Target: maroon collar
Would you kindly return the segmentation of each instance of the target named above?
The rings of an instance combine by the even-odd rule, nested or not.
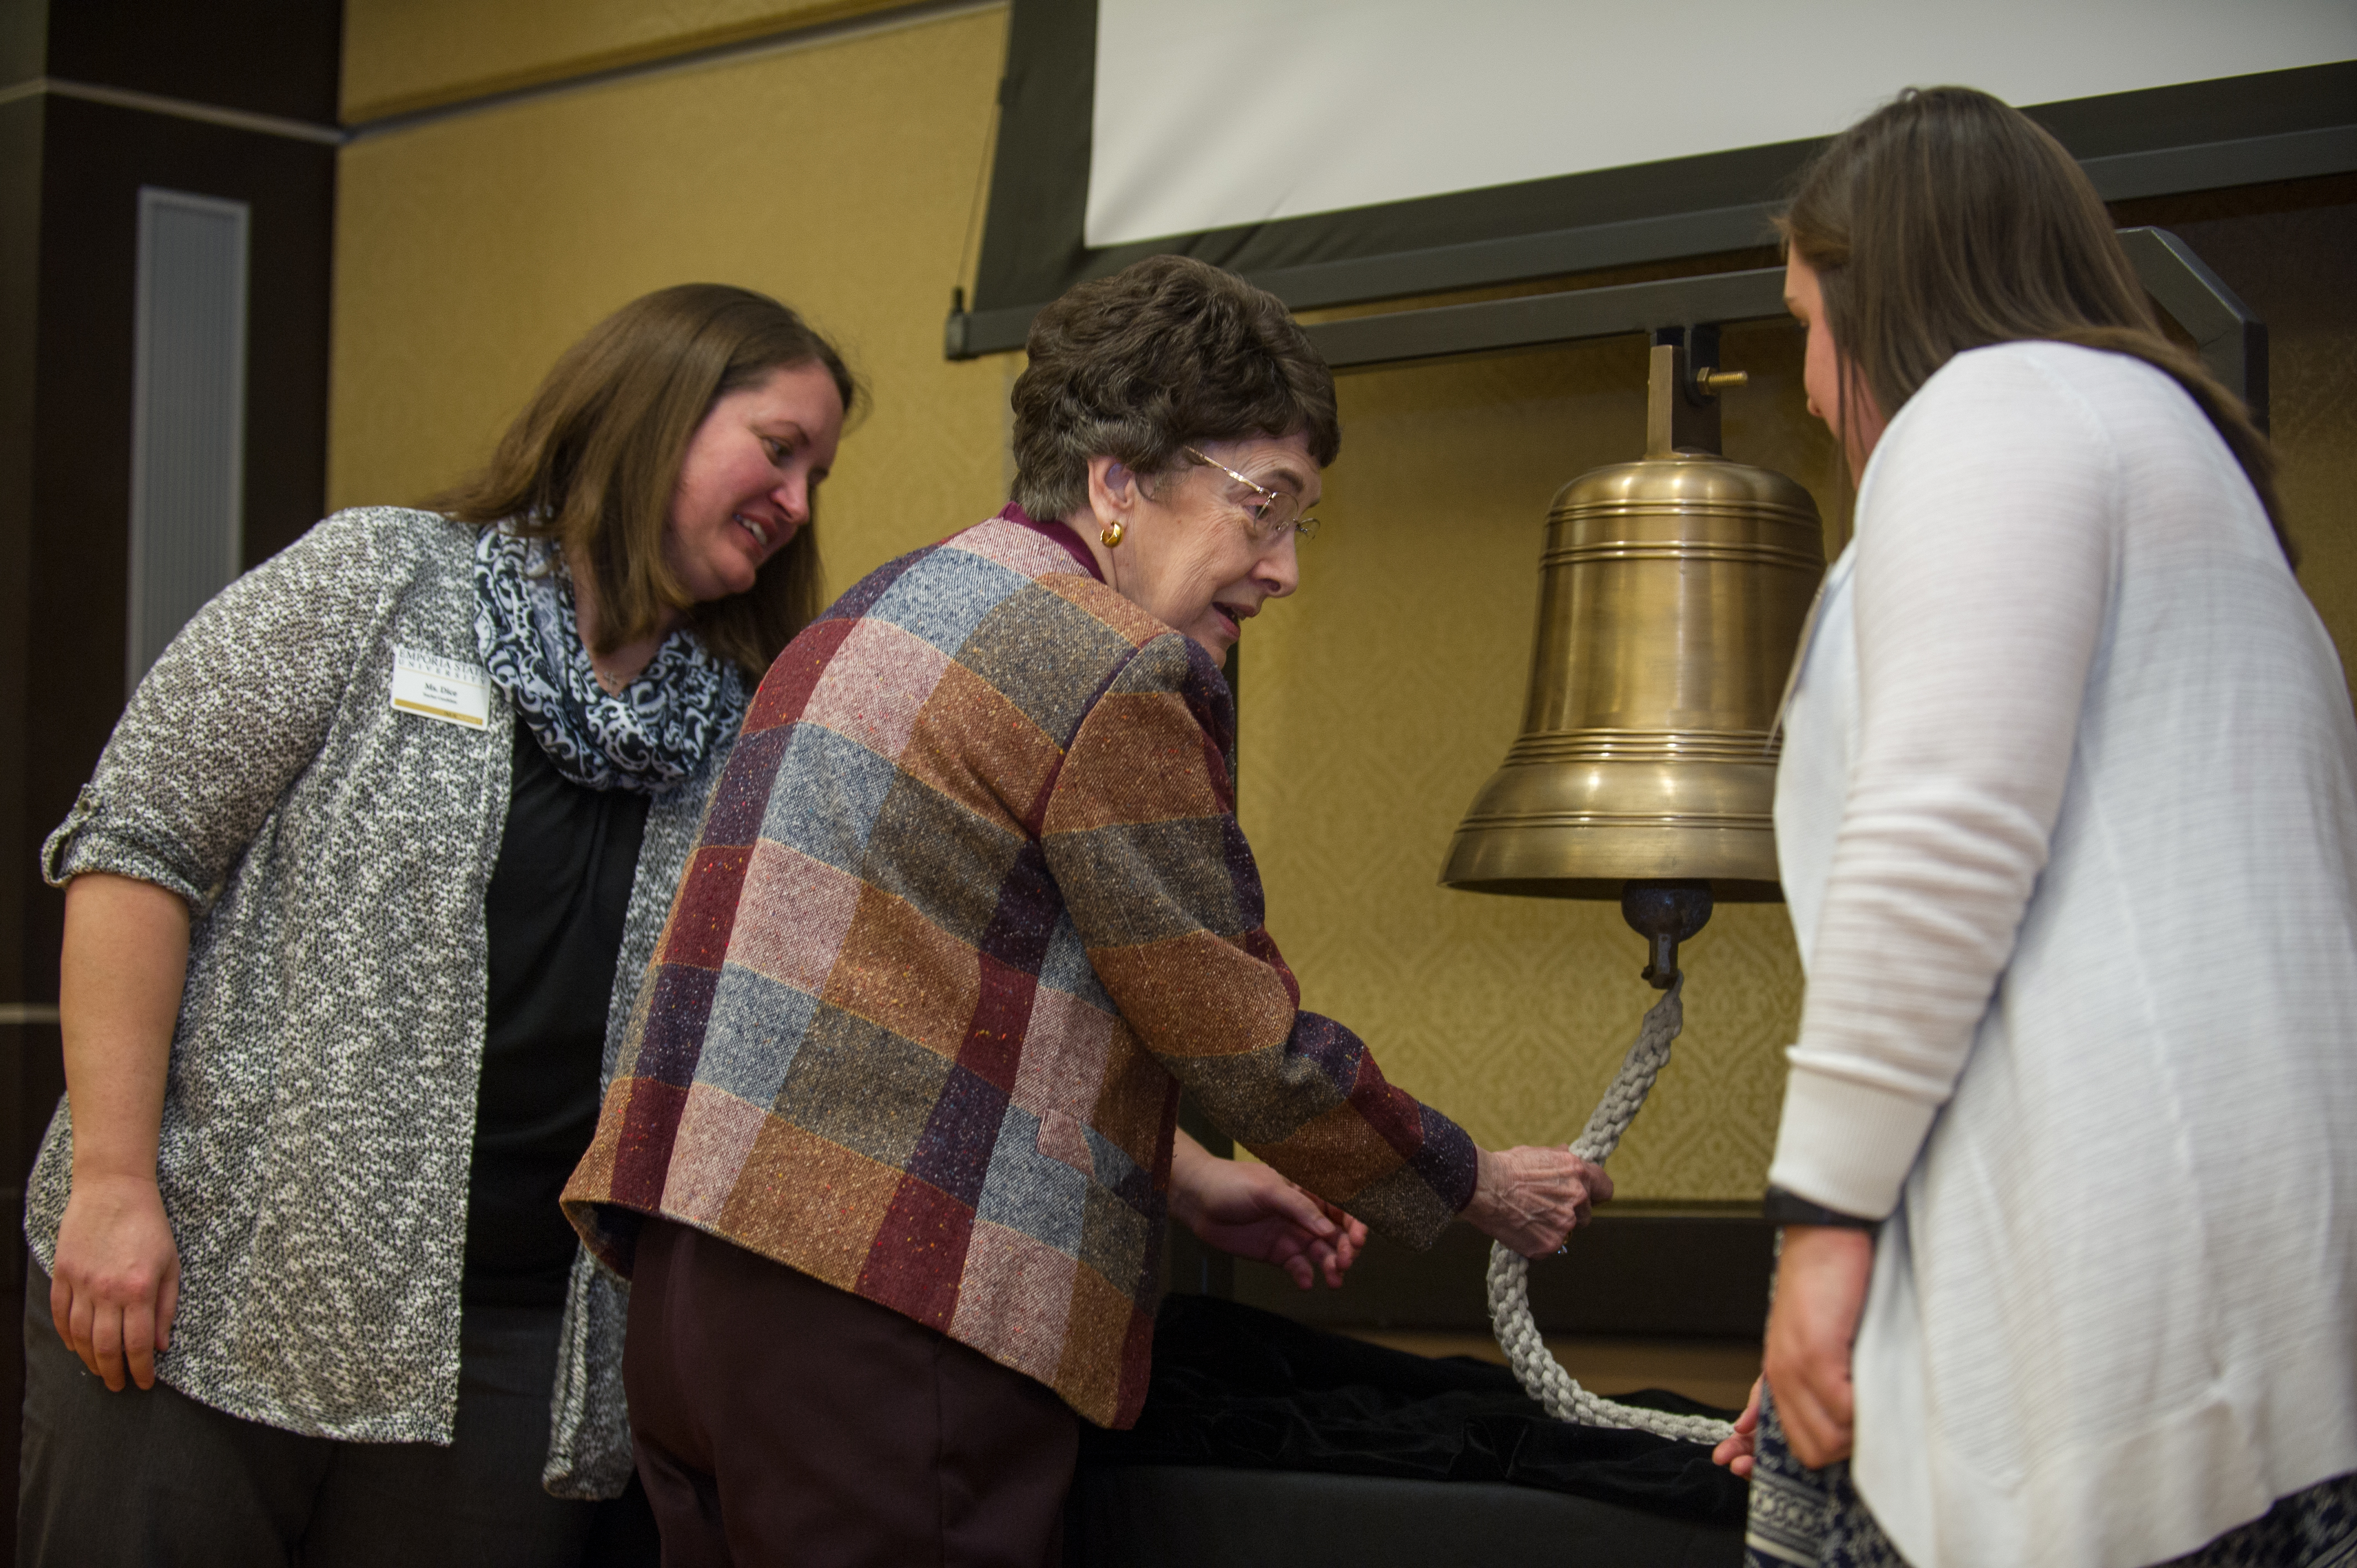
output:
[[[1040,521],[1033,519],[1017,503],[1010,501],[998,515],[999,519],[1010,521],[1035,531],[1064,549],[1088,575],[1102,583],[1105,579],[1095,560],[1082,539],[1070,526],[1059,520]]]

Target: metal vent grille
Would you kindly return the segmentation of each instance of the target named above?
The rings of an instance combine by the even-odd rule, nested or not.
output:
[[[153,188],[141,188],[139,208],[134,394],[126,693],[193,614],[236,575],[240,565],[249,229],[247,204]]]

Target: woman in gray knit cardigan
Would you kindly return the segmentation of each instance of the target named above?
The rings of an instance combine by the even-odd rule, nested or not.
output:
[[[562,358],[481,476],[433,511],[371,508],[334,515],[199,611],[141,682],[81,798],[45,850],[46,872],[68,891],[60,999],[69,1089],[32,1177],[27,1229],[39,1263],[27,1300],[27,1369],[20,1563],[579,1563],[598,1517],[587,1499],[620,1493],[631,1471],[619,1384],[619,1291],[583,1261],[554,1197],[591,1133],[619,1030],[757,675],[816,608],[812,503],[858,390],[837,353],[787,307],[744,289],[685,285],[636,300]]]

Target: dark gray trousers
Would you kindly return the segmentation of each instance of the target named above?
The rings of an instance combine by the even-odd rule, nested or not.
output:
[[[223,1413],[164,1385],[112,1394],[61,1342],[50,1320],[48,1277],[29,1266],[24,1327],[27,1370],[16,1560],[21,1568],[372,1568],[378,1564],[455,1563],[574,1568],[594,1558],[593,1540],[616,1532],[611,1506],[556,1499],[542,1490],[557,1337],[555,1310],[468,1307],[464,1317],[459,1403],[453,1444],[350,1443],[302,1435]]]
[[[638,1467],[661,1525],[666,1568],[1042,1568],[1061,1562],[1061,1520],[1074,1470],[1080,1420],[1051,1390],[899,1314],[684,1225],[649,1218],[639,1239],[624,1359]]]

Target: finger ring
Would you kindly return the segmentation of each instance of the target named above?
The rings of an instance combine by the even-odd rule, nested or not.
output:
[[[1564,1255],[1567,1253],[1568,1249],[1567,1242],[1555,1248],[1555,1255]]]

